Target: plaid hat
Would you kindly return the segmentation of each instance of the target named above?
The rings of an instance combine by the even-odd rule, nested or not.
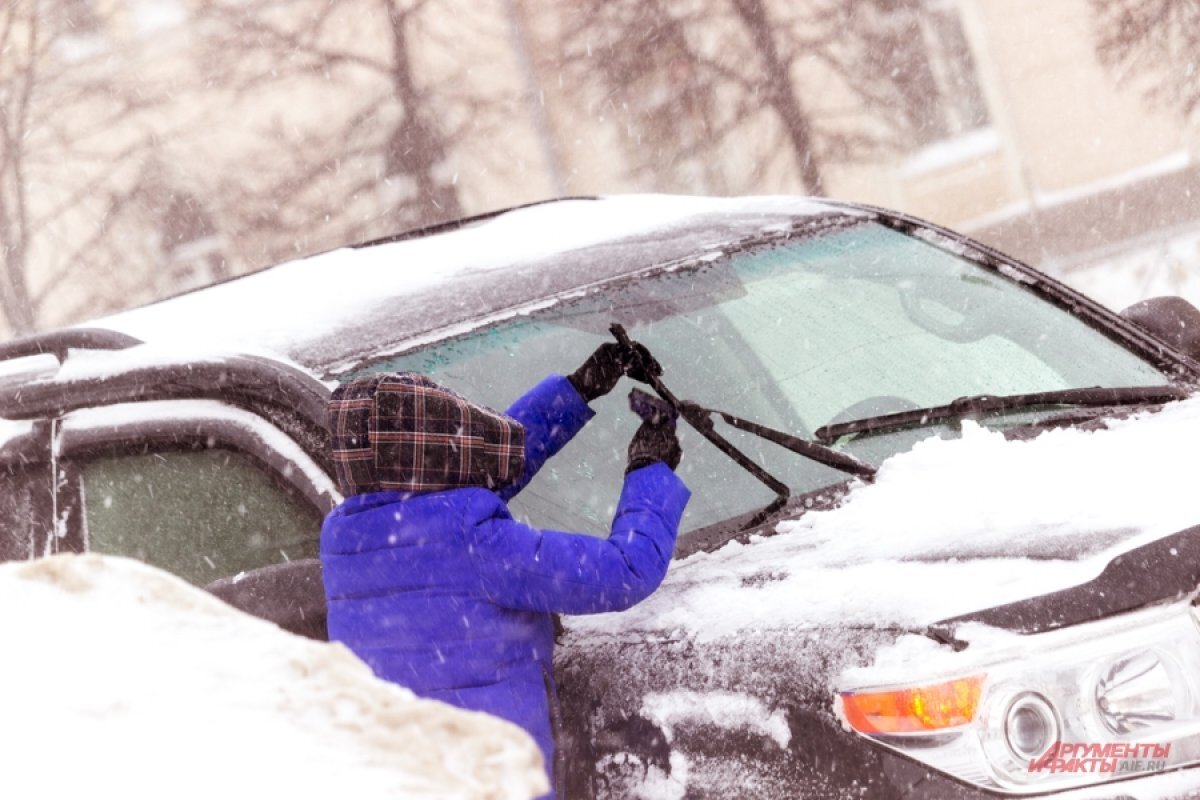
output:
[[[377,491],[428,492],[472,486],[498,489],[518,481],[524,469],[524,428],[513,419],[470,402],[458,394],[415,372],[373,374],[358,378],[335,389],[327,407],[327,421],[331,435],[332,453],[338,486],[344,496]]]

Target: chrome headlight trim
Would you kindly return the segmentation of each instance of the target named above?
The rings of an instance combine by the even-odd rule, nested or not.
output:
[[[922,686],[972,675],[986,674],[975,717],[967,725],[922,736],[886,737],[859,734],[934,769],[986,789],[1015,794],[1029,794],[1093,785],[1200,763],[1200,617],[1188,600],[1143,609],[1095,622],[1037,634],[1019,635],[978,625],[962,626],[957,635],[971,643],[962,653],[938,652],[935,657],[846,672],[838,691],[847,694]]]

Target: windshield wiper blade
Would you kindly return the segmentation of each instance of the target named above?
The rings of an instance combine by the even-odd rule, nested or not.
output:
[[[721,416],[727,424],[777,444],[809,459],[860,478],[869,482],[873,480],[876,473],[875,467],[852,456],[840,452],[820,443],[810,441],[786,432],[745,419],[721,410],[705,408],[689,401],[680,401],[682,414],[686,408],[694,414],[708,416],[714,414]]]
[[[945,405],[915,409],[825,425],[814,432],[815,437],[822,442],[832,442],[847,434],[858,433],[871,433],[917,426],[949,419],[955,419],[975,414],[996,412],[1030,407],[1058,405],[1100,407],[1159,402],[1184,399],[1192,393],[1189,389],[1171,384],[1153,386],[1097,387],[1057,390],[1009,395],[978,395],[961,397]]]
[[[667,388],[655,372],[647,367],[643,369],[649,380],[649,384],[663,400],[669,404],[700,434],[740,466],[773,491],[777,496],[764,511],[777,509],[785,504],[790,495],[790,488],[739,450],[735,446],[714,430],[711,419],[705,414],[697,413],[695,404],[686,404],[677,399]],[[638,353],[633,343],[622,325],[614,322],[610,327],[610,331],[618,342],[632,353]]]
[[[721,411],[705,408],[691,401],[678,399],[666,386],[656,372],[644,365],[643,371],[649,379],[648,383],[664,401],[671,405],[690,426],[740,466],[777,494],[770,503],[757,511],[743,527],[744,530],[757,527],[786,506],[791,493],[788,486],[742,452],[715,430],[711,415],[718,414],[730,425],[771,441],[808,458],[856,476],[868,482],[873,480],[875,473],[873,466],[823,445]],[[615,339],[633,353],[637,352],[633,342],[619,323],[614,323],[609,327]]]

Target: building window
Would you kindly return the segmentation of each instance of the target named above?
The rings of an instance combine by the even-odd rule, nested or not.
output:
[[[957,4],[948,0],[928,0],[924,2],[905,3],[897,13],[894,38],[897,67],[894,76],[915,145],[921,147],[975,131],[990,124],[989,114],[979,83],[974,58],[964,32]]]

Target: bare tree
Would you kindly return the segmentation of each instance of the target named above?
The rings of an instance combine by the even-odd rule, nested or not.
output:
[[[25,180],[27,153],[26,132],[30,126],[30,109],[34,87],[36,53],[41,50],[39,19],[31,15],[21,15],[17,5],[0,10],[0,53],[27,53],[24,64],[6,58],[8,66],[0,76],[0,245],[3,255],[3,272],[0,287],[0,308],[9,327],[20,335],[32,331],[34,324],[34,312],[26,275],[30,229],[27,190]]]
[[[136,122],[139,114],[158,106],[164,95],[154,81],[148,79],[134,91],[125,91],[98,62],[112,43],[106,41],[88,4],[66,3],[58,6],[26,0],[0,6],[0,143],[0,314],[11,333],[28,334],[47,321],[60,322],[127,304],[130,288],[140,282],[137,255],[109,234],[121,225],[142,225],[129,178],[137,172],[138,166],[168,133],[163,129],[152,131]],[[84,289],[74,279],[85,274],[102,277]]]
[[[257,181],[230,180],[220,191],[230,208],[237,208],[245,236],[310,227],[312,220],[351,209],[341,230],[326,232],[337,244],[461,217],[467,212],[454,164],[455,154],[469,147],[479,159],[503,159],[503,153],[489,154],[489,133],[503,124],[504,98],[496,98],[476,80],[486,69],[472,52],[463,52],[457,38],[509,47],[506,29],[491,30],[448,0],[342,0],[339,4],[309,0],[271,0],[249,4],[236,0],[203,0],[208,61],[236,55],[237,63],[226,68],[224,78],[232,90],[251,94],[270,84],[285,92],[288,81],[323,81],[342,90],[340,102],[326,109],[319,118],[285,131],[285,124],[261,134],[259,147],[269,156],[257,161]],[[296,249],[315,249],[318,244],[305,242]]]
[[[815,195],[824,192],[824,180],[819,164],[812,122],[808,111],[802,106],[792,75],[794,56],[782,50],[777,44],[774,26],[764,0],[730,0],[732,7],[748,32],[754,49],[758,54],[761,83],[765,102],[777,115],[796,159],[804,186]]]
[[[434,208],[423,221],[435,221],[439,218],[456,218],[463,214],[455,187],[438,173],[446,162],[449,146],[447,135],[440,127],[431,111],[433,101],[429,92],[417,83],[410,40],[413,18],[426,3],[420,2],[406,5],[395,0],[385,3],[391,41],[390,83],[393,94],[399,105],[400,115],[385,143],[384,158],[387,176],[412,176],[415,180],[417,202]]]
[[[987,121],[966,42],[955,17],[939,31],[924,4],[913,0],[865,0],[856,3],[822,0],[797,4],[764,0],[584,0],[564,11],[560,52],[545,59],[543,70],[552,75],[562,63],[575,82],[596,88],[608,113],[620,116],[625,137],[638,156],[632,168],[677,182],[688,179],[676,168],[689,159],[707,166],[710,185],[690,186],[704,190],[753,190],[784,153],[807,192],[822,194],[828,165],[870,158],[899,148],[914,147]],[[721,148],[744,155],[753,150],[754,171],[714,178]],[[946,114],[946,101],[963,107]]]
[[[80,0],[0,2],[0,327],[25,334],[44,324],[71,321],[309,252],[462,216],[485,202],[502,206],[509,196],[458,178],[462,168],[487,173],[486,187],[504,186],[506,175],[542,175],[539,152],[534,145],[498,146],[494,134],[523,124],[512,112],[525,90],[512,69],[494,69],[490,59],[511,58],[511,33],[498,6],[485,16],[473,0],[192,0],[172,36],[146,29],[133,6],[125,13],[97,17],[99,6]]]
[[[1142,79],[1146,97],[1152,104],[1178,110],[1186,116],[1195,113],[1200,106],[1200,0],[1090,0],[1094,16],[1095,48],[1100,62],[1108,67],[1121,84]]]

